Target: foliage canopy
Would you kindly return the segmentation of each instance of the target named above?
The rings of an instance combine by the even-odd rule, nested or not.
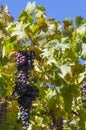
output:
[[[35,2],[31,3],[29,2],[24,10],[23,10],[18,18],[18,21],[14,21],[12,16],[9,13],[7,7],[0,6],[0,101],[0,130],[5,130],[3,129],[12,130],[22,130],[21,123],[19,115],[18,105],[16,101],[16,97],[12,97],[12,95],[17,77],[17,71],[15,61],[16,52],[20,50],[34,51],[36,55],[34,62],[34,69],[31,73],[31,77],[39,90],[40,96],[37,100],[33,102],[33,104],[31,112],[30,127],[29,129],[34,130],[61,130],[58,124],[58,128],[53,122],[53,118],[58,122],[62,120],[63,124],[63,130],[86,130],[86,103],[81,102],[83,97],[81,88],[83,83],[86,79],[86,64],[85,66],[86,58],[86,20],[80,16],[75,17],[75,22],[68,18],[61,22],[56,20],[52,18],[46,18],[46,9],[42,6],[38,5],[37,6]],[[2,105],[4,102],[7,103],[6,114],[6,119],[4,119],[4,112],[1,111]],[[81,64],[83,60],[84,64]]]

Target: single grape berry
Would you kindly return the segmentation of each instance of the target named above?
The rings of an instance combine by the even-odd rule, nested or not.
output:
[[[35,57],[35,52],[31,51],[30,54],[30,56],[33,60]]]

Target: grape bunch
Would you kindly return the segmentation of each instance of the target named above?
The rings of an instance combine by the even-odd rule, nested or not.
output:
[[[58,119],[56,118],[53,112],[54,111],[50,111],[49,115],[51,116],[52,121],[50,125],[51,127],[51,129],[60,130],[64,129],[63,128],[63,117],[61,117]]]
[[[4,122],[5,121],[7,117],[6,118],[7,107],[8,103],[7,105],[7,101],[4,101],[4,103],[2,98],[0,98],[0,126],[4,126],[5,125]]]
[[[86,102],[86,82],[84,82],[84,84],[82,86],[83,97],[83,101]]]
[[[31,81],[29,82],[30,71],[34,68],[33,63],[34,56],[35,56],[33,52],[30,52],[30,54],[26,53],[28,52],[23,51],[19,51],[18,53],[17,51],[16,58],[16,65],[19,72],[18,75],[18,81],[16,82],[15,89],[14,91],[16,92],[18,96],[16,97],[18,97],[17,100],[19,104],[20,114],[21,119],[22,121],[23,129],[26,130],[27,130],[27,129],[29,126],[30,115],[30,111],[32,106],[32,100],[33,102],[36,98],[37,97],[38,97],[39,92],[37,88],[31,83]]]

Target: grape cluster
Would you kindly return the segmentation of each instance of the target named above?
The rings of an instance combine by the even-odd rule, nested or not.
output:
[[[4,120],[6,120],[6,116],[7,108],[6,110],[7,106],[7,102],[6,101],[4,102],[1,101],[2,99],[0,97],[0,127],[2,124],[4,127],[5,123],[4,125]]]
[[[86,82],[84,82],[84,84],[82,86],[83,97],[83,101],[86,102]]]
[[[52,121],[50,125],[52,130],[53,129],[58,130],[62,130],[63,128],[63,117],[61,117],[58,119],[57,119],[52,111],[51,112],[50,114]]]
[[[16,92],[18,96],[17,100],[19,104],[20,114],[22,121],[23,129],[26,130],[27,130],[28,126],[29,128],[30,111],[32,105],[32,101],[36,99],[37,96],[38,98],[38,90],[31,82],[31,80],[29,83],[29,79],[31,68],[32,70],[34,66],[33,65],[34,53],[32,52],[31,51],[29,55],[27,52],[23,51],[19,51],[18,53],[17,51],[16,58],[16,63],[18,71],[19,71],[18,76],[18,81],[16,82],[15,91]]]

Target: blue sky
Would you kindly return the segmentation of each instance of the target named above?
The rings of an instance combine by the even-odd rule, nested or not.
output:
[[[65,19],[66,18],[70,18],[74,19],[76,15],[77,16],[81,16],[85,18],[86,20],[86,0],[35,0],[38,5],[39,4],[42,5],[46,8],[47,16],[48,17],[56,18],[56,20],[60,20],[61,21]],[[35,1],[33,0],[0,0],[0,5],[8,5],[9,10],[12,16],[17,19],[17,18],[21,12],[25,7],[27,3],[27,2],[31,1],[29,2]]]

